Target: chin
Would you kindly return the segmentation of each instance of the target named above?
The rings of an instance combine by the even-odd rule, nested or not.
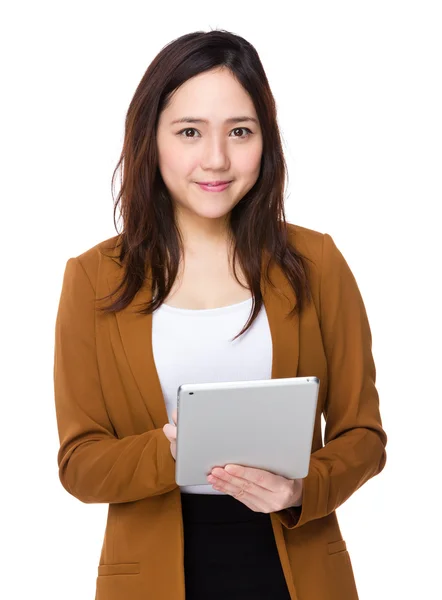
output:
[[[236,202],[222,200],[221,198],[213,201],[209,200],[197,201],[187,202],[183,207],[188,212],[202,218],[208,218],[212,219],[221,218],[229,214],[236,204]]]
[[[222,210],[218,208],[218,209],[212,208],[214,209],[208,209],[192,210],[193,213],[198,216],[202,218],[213,219],[217,219],[225,217],[226,215],[230,213],[231,209],[227,210]]]

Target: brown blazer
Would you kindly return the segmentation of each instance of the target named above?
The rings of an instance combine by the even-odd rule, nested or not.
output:
[[[116,314],[94,313],[94,299],[111,293],[124,271],[117,258],[116,236],[67,261],[56,322],[54,373],[55,402],[60,442],[58,457],[60,481],[67,491],[84,503],[109,503],[108,516],[96,582],[96,600],[184,600],[183,531],[179,488],[175,482],[175,463],[162,428],[169,420],[153,358],[151,340],[152,316],[139,316],[133,311],[149,300],[151,291],[147,281],[128,308]],[[346,262],[330,236],[289,223],[289,232],[298,249],[312,261],[310,277],[314,301],[295,318],[285,319],[297,299],[279,267],[272,263],[271,276],[277,290],[263,282],[262,288],[273,341],[272,377],[317,376],[321,381],[309,472],[304,480],[303,506],[270,514],[278,551],[292,600],[354,600],[358,598],[350,557],[340,530],[335,510],[369,479],[381,472],[385,464],[387,437],[382,427],[371,347],[371,334],[364,305],[356,282]],[[321,413],[326,421],[324,446],[321,433]]]

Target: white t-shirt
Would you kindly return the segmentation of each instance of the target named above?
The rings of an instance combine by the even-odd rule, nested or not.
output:
[[[154,359],[162,390],[170,423],[173,424],[172,411],[176,408],[178,387],[184,383],[205,383],[215,381],[225,381],[270,379],[272,366],[272,339],[264,304],[257,318],[247,332],[233,342],[229,341],[246,325],[252,306],[252,297],[245,301],[224,307],[198,310],[178,308],[163,304],[153,313],[152,328],[152,342]],[[182,493],[225,494],[213,489],[210,484],[194,486],[180,486]]]

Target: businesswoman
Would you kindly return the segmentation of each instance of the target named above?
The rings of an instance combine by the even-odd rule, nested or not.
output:
[[[146,70],[127,111],[124,144],[118,167],[122,167],[121,187],[114,208],[119,206],[123,224],[121,233],[67,260],[56,322],[54,380],[60,446],[58,460],[60,481],[69,493],[85,503],[108,503],[108,519],[97,571],[96,600],[210,600],[241,598],[284,600],[355,600],[358,596],[349,553],[336,517],[336,508],[385,466],[387,438],[381,423],[369,324],[357,283],[331,236],[285,221],[283,200],[286,171],[273,96],[256,50],[243,37],[217,30],[187,34],[165,46]],[[176,393],[180,383],[293,377],[318,376],[321,382],[308,476],[295,481],[264,471],[233,464],[233,470],[214,468],[205,485],[181,488],[175,483]],[[321,433],[321,414],[326,420],[324,442]]]

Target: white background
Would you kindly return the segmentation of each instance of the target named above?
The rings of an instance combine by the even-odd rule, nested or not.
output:
[[[165,44],[186,32],[225,28],[248,39],[259,53],[275,96],[290,176],[286,206],[287,220],[331,235],[349,263],[361,289],[371,324],[383,423],[389,437],[385,470],[361,488],[337,512],[351,557],[361,600],[440,598],[441,521],[440,484],[441,350],[440,222],[442,147],[442,23],[440,2],[402,0],[273,2],[263,8],[256,2],[186,2],[182,4],[126,2],[14,2],[2,16],[1,54],[2,58],[1,131],[3,244],[2,249],[2,361],[1,506],[2,570],[0,596],[9,600],[32,598],[75,600],[93,598],[107,505],[86,505],[68,495],[59,482],[56,461],[58,447],[52,383],[54,324],[66,260],[115,234],[110,179],[121,150],[125,114],[134,91],[149,63]]]

